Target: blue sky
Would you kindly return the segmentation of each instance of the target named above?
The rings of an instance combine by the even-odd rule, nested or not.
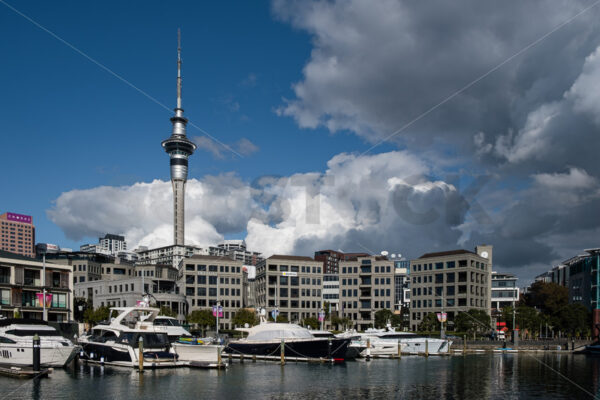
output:
[[[75,248],[107,232],[126,234],[131,245],[167,245],[171,239],[169,163],[159,143],[170,135],[170,111],[175,105],[176,49],[177,28],[182,29],[183,65],[183,106],[189,121],[236,150],[247,144],[236,156],[189,124],[187,135],[201,146],[191,158],[186,207],[186,241],[204,246],[225,238],[245,238],[251,247],[265,253],[284,252],[307,255],[320,248],[378,252],[390,249],[415,258],[424,252],[493,243],[496,269],[513,271],[526,280],[596,243],[600,227],[600,171],[594,149],[599,148],[600,30],[595,22],[600,12],[587,0],[559,1],[550,8],[543,2],[509,2],[505,8],[470,0],[449,4],[439,0],[429,7],[415,2],[392,0],[370,3],[357,0],[226,2],[146,2],[58,3],[13,1],[0,3],[1,55],[0,94],[2,154],[0,165],[5,178],[0,210],[33,215],[39,241]],[[125,83],[43,29],[50,31],[130,83]]]
[[[205,151],[198,151],[191,160],[190,178],[232,170],[249,180],[262,175],[286,175],[297,172],[320,170],[332,155],[365,147],[362,140],[350,135],[331,135],[323,129],[306,134],[289,119],[278,117],[274,111],[284,97],[292,96],[291,83],[298,79],[311,50],[308,35],[272,19],[268,2],[206,3],[201,4],[150,2],[141,7],[139,3],[108,2],[102,5],[82,3],[11,2],[12,6],[170,108],[174,107],[175,93],[177,28],[182,28],[185,115],[194,123],[224,143],[231,143],[245,137],[261,148],[259,152],[242,158],[223,149],[224,159],[216,159]],[[2,35],[1,52],[6,55],[2,77],[3,141],[11,151],[5,151],[0,164],[3,170],[10,171],[10,187],[3,196],[2,209],[33,215],[39,241],[55,242],[76,248],[80,242],[67,239],[58,227],[46,218],[45,211],[62,192],[104,185],[124,185],[156,179],[169,180],[168,158],[159,143],[170,135],[169,112],[114,77],[7,7],[3,5],[0,9]],[[188,135],[197,137],[201,132],[190,125]],[[295,149],[293,155],[282,149]]]

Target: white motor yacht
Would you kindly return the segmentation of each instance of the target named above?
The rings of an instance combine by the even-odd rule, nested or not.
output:
[[[143,354],[144,368],[178,367],[188,363],[178,360],[178,355],[172,350],[167,333],[167,328],[160,326],[154,326],[154,321],[158,315],[159,309],[148,307],[115,307],[110,309],[111,315],[117,313],[117,317],[111,318],[110,324],[100,324],[93,327],[90,335],[84,336],[80,339],[84,352],[84,358],[89,362],[120,366],[135,367],[139,366],[139,352],[138,347],[141,339],[143,343]]]
[[[0,364],[20,367],[33,366],[33,338],[36,333],[40,338],[40,360],[41,366],[50,367],[62,367],[76,355],[77,347],[70,340],[63,337],[52,327],[45,322],[40,320],[22,319],[0,319]]]
[[[450,340],[434,338],[428,338],[420,336],[414,333],[394,331],[394,328],[388,327],[385,329],[367,329],[364,333],[360,335],[362,341],[370,341],[371,350],[370,351],[371,355],[395,355],[398,351],[398,343],[400,343],[402,353],[413,354],[419,354],[427,352],[432,355],[449,352],[452,343]],[[366,354],[366,349],[362,354]]]
[[[184,337],[191,337],[192,335],[180,324],[178,320],[172,317],[164,316],[157,316],[154,320],[153,324],[155,332],[166,332],[169,338],[170,342],[176,342],[179,338]]]

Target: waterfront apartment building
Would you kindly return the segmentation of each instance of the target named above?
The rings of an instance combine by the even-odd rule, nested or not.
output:
[[[504,273],[498,273],[492,270],[491,281],[491,307],[492,315],[495,315],[501,312],[504,307],[515,305],[519,300],[519,290],[517,283],[518,278],[512,274]]]
[[[196,255],[209,255],[208,250],[197,246],[181,245],[170,245],[172,246],[167,246],[151,249],[141,246],[133,251],[138,255],[137,264],[169,264],[179,269],[182,260]]]
[[[108,255],[104,254],[83,252],[66,252],[50,253],[46,254],[46,259],[52,261],[53,263],[71,266],[73,273],[73,284],[100,280],[116,280],[134,276],[134,264],[126,260]]]
[[[99,239],[97,244],[85,244],[80,247],[80,251],[84,252],[95,253],[99,253],[108,255],[117,256],[119,252],[123,252],[127,251],[127,245],[124,236],[120,235],[110,234],[106,234],[105,236]]]
[[[250,265],[255,266],[264,259],[261,254],[258,252],[248,250],[244,240],[225,240],[214,247],[209,247],[209,254],[216,256],[226,256],[234,260],[240,261],[246,265]]]
[[[31,216],[6,212],[0,215],[0,250],[2,250],[28,257],[35,257],[35,227],[33,224]]]
[[[131,267],[132,274],[103,275],[103,279],[97,280],[90,280],[75,284],[74,291],[76,297],[84,298],[92,302],[94,309],[101,306],[114,307],[128,307],[135,306],[137,302],[143,300],[145,295],[150,296],[150,303],[158,307],[165,306],[177,313],[177,319],[183,323],[188,312],[188,306],[185,296],[180,293],[177,283],[178,270],[170,265],[143,265]],[[105,270],[112,267],[104,266]]]
[[[73,308],[73,295],[72,272],[70,267],[46,262],[44,275],[44,264],[39,260],[0,250],[0,316],[7,317],[13,317],[18,313],[24,318],[43,319],[43,305],[38,298],[45,288],[48,295],[48,302],[47,313],[49,321],[64,322],[71,320]]]
[[[484,245],[475,247],[475,252],[464,250],[458,250],[430,253],[425,254],[417,259],[410,262],[411,294],[410,326],[412,330],[417,330],[419,325],[427,314],[432,313],[447,312],[448,328],[452,327],[455,316],[460,312],[464,312],[474,308],[484,310],[490,314],[491,299],[492,246]]]
[[[232,321],[237,311],[247,305],[247,274],[243,269],[243,262],[226,257],[202,255],[195,255],[183,260],[181,269],[179,271],[179,284],[182,293],[186,296],[190,312],[194,310],[210,309],[218,303],[223,307],[223,316],[219,321],[220,329],[234,329]]]
[[[256,269],[255,290],[254,296],[258,307],[265,308],[269,315],[276,308],[279,312],[279,316],[293,323],[301,323],[307,317],[317,317],[323,303],[323,263],[309,257],[285,255],[273,255],[258,264]]]
[[[340,308],[342,317],[350,318],[357,329],[364,330],[374,325],[375,313],[383,309],[394,310],[395,296],[395,269],[394,262],[382,256],[359,256],[354,258],[341,261],[339,265],[340,271],[339,277],[340,281]]]

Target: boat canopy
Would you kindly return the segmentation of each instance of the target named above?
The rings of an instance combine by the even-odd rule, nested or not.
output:
[[[309,330],[300,326],[295,324],[275,323],[268,323],[264,324],[261,324],[246,330],[248,333],[247,341],[266,341],[278,339],[313,339],[314,337]]]

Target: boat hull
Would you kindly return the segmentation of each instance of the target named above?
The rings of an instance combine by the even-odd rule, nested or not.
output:
[[[139,367],[138,350],[126,345],[110,344],[106,344],[93,342],[83,343],[82,347],[84,354],[82,359],[88,362],[109,365],[128,367]],[[144,368],[170,368],[185,365],[184,363],[177,361],[177,355],[159,350],[144,349]]]
[[[285,357],[313,358],[323,358],[346,359],[347,350],[350,343],[350,339],[335,339],[331,340],[331,352],[330,352],[328,339],[312,339],[310,340],[289,340],[285,342],[284,349],[284,353]],[[269,356],[279,356],[281,353],[281,341],[256,342],[238,341],[231,341],[225,349],[226,353],[234,353],[246,355]]]
[[[33,366],[33,350],[32,346],[21,346],[17,344],[2,344],[0,347],[0,364],[22,367]],[[44,346],[43,344],[40,348],[40,364],[44,367],[63,367],[76,355],[77,347],[73,345],[65,346]]]

